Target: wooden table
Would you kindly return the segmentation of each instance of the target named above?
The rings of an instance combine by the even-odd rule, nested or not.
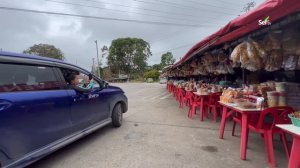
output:
[[[204,111],[204,107],[205,103],[204,105],[205,98],[206,98],[211,95],[209,93],[207,94],[201,94],[197,92],[193,92],[196,97],[197,97],[196,100],[197,102],[197,98],[199,98],[200,104],[200,121],[203,121]]]
[[[291,124],[278,124],[276,126],[289,133],[293,135],[293,143],[291,152],[288,165],[288,168],[299,168],[300,166],[300,127],[297,127]]]
[[[259,109],[255,108],[256,109],[246,109],[238,107],[233,104],[229,103],[225,103],[219,102],[223,107],[222,117],[219,135],[220,140],[221,139],[223,139],[224,132],[227,118],[228,118],[233,115],[232,114],[233,112],[237,112],[241,114],[242,117],[241,122],[241,131],[240,150],[240,159],[245,160],[246,158],[246,154],[248,138],[248,134],[249,130],[248,127],[248,123],[249,115],[253,115],[253,114],[257,115],[263,110]]]

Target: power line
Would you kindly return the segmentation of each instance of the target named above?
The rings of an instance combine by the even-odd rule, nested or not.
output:
[[[80,4],[77,3],[65,2],[53,0],[43,0],[49,2],[62,4],[69,5],[84,7],[98,9],[107,10],[126,13],[132,13],[142,15],[155,17],[162,18],[177,20],[178,22],[178,18],[163,16],[155,15],[151,14],[147,14],[143,13],[135,12],[125,10],[111,9],[106,8],[97,6],[92,6]],[[195,22],[196,20],[185,19],[183,20],[191,21]]]
[[[192,45],[196,43],[195,42],[193,43],[188,44],[180,46],[179,46],[166,50],[158,52],[157,52],[151,55],[156,55],[164,53],[170,51],[179,49],[187,47]]]
[[[140,20],[136,20],[124,19],[108,17],[102,17],[85,15],[73,14],[67,13],[53,12],[37,10],[26,9],[18,8],[6,7],[0,6],[0,10],[18,11],[23,12],[35,13],[52,15],[69,16],[74,17],[85,18],[102,20],[121,21],[126,22],[141,23],[146,24],[165,25],[177,26],[188,27],[195,27],[206,26],[204,25],[185,24],[166,22],[147,21]]]
[[[176,3],[163,1],[159,0],[156,0],[157,2],[152,2],[141,0],[132,0],[138,2],[151,4],[158,5],[162,5],[175,8],[182,9],[189,9],[204,10],[208,10],[205,8],[201,8],[203,9],[199,8],[190,6],[180,5]],[[225,14],[230,15],[236,16],[236,14],[224,12],[216,11],[212,11],[215,13]],[[158,2],[162,2],[160,3],[156,3]],[[209,10],[207,11],[211,11],[213,10]]]
[[[133,6],[131,6],[119,4],[108,2],[96,0],[80,0],[83,1],[90,2],[99,3],[108,4],[116,6],[126,7],[128,8],[141,10],[153,12],[165,14],[169,14],[179,16],[186,16],[195,18],[199,18],[199,16],[191,15],[183,13],[176,13],[172,12],[164,11],[153,9],[144,8]]]
[[[180,32],[184,31],[188,29],[188,30],[191,29],[198,28],[196,27],[192,27],[190,28],[184,28],[174,32],[163,35],[159,35],[161,36],[162,36],[162,37],[155,41],[150,42],[150,44],[153,44],[160,41],[168,39],[174,37],[169,35],[171,35],[176,34]],[[216,19],[218,18],[213,18]],[[204,22],[206,22],[205,20]]]
[[[183,29],[170,33],[163,35],[162,36],[162,37],[155,41],[150,42],[150,44],[153,44],[158,42],[161,41],[174,37],[170,35],[172,35],[176,34],[180,32],[181,32],[188,30],[186,28],[183,28]],[[189,29],[193,29],[193,27],[189,28],[188,29],[189,31]]]
[[[221,9],[232,10],[234,9],[226,8],[225,8],[222,6],[213,5],[209,4],[196,1],[190,0],[184,0],[186,1],[198,4],[202,5],[209,6]]]
[[[236,5],[236,2],[239,2],[239,1],[235,1],[235,3],[230,1],[223,1],[223,0],[213,0],[218,2],[222,2],[222,3],[228,4],[229,3],[229,4],[235,4]],[[198,1],[195,1],[195,0],[184,0],[185,1],[193,2],[193,3],[199,3]],[[200,2],[201,3],[201,2]],[[222,7],[221,7],[222,8]]]
[[[183,5],[177,4],[179,3],[170,2],[162,0],[156,0],[156,1],[166,4],[175,5],[173,6],[179,7],[191,9],[204,10],[208,11],[212,11],[218,13],[230,15],[232,15],[236,16],[236,14],[224,12],[222,12],[219,10],[215,11],[217,10],[209,10],[206,8],[200,8],[192,6]]]

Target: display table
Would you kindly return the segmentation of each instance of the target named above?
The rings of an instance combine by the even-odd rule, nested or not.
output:
[[[193,93],[196,97],[196,102],[197,100],[200,104],[200,121],[203,121],[203,118],[205,114],[204,110],[205,100],[205,99],[209,97],[210,95],[209,93],[205,94],[200,93],[196,92],[193,92]],[[206,115],[205,117],[207,117]]]
[[[289,160],[288,168],[300,168],[300,127],[297,127],[291,124],[277,124],[279,125],[275,125],[288,133],[292,134],[293,136],[293,143],[291,152]]]
[[[223,139],[224,132],[227,118],[232,116],[233,111],[234,112],[237,112],[241,114],[242,117],[241,122],[241,131],[240,150],[240,157],[243,161],[244,160],[246,159],[246,155],[248,136],[248,131],[249,133],[248,124],[248,119],[250,115],[259,115],[259,113],[263,110],[261,109],[256,109],[258,108],[251,109],[247,109],[238,107],[231,103],[225,103],[219,102],[223,107],[221,124],[220,127],[219,134],[219,138],[222,139]]]

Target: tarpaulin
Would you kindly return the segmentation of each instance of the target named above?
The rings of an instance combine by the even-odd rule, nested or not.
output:
[[[209,45],[214,46],[227,42],[235,40],[246,35],[251,32],[260,29],[266,26],[259,25],[259,20],[263,20],[267,17],[269,17],[270,22],[274,22],[281,19],[290,14],[300,11],[300,0],[267,0],[256,8],[234,19],[218,31],[211,35],[207,37],[192,47],[184,56],[181,60],[176,63],[173,67],[175,67],[183,63],[194,55],[193,53],[198,50],[204,47]]]

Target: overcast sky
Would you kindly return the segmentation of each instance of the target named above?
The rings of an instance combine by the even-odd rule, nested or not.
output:
[[[172,52],[174,56],[177,60],[185,54],[191,47],[202,39],[214,32],[240,14],[243,6],[251,0],[242,0],[238,1],[228,0],[0,0],[0,7],[7,7],[46,11],[107,18],[114,18],[124,20],[146,21],[152,23],[141,23],[126,21],[107,20],[45,14],[16,11],[12,11],[0,9],[0,48],[5,51],[20,52],[34,44],[45,43],[52,44],[61,49],[65,55],[66,61],[83,67],[90,70],[92,65],[92,59],[96,57],[96,49],[94,41],[97,40],[100,48],[104,45],[110,46],[112,40],[121,37],[134,37],[141,38],[150,43],[152,55],[148,62],[149,65],[160,63],[160,58],[162,54],[168,51]],[[254,0],[257,6],[263,2],[263,0]]]

